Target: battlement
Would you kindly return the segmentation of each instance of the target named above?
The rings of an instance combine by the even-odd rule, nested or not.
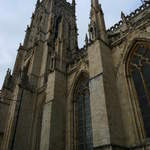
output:
[[[130,15],[125,16],[126,21],[127,23],[134,19],[135,18],[149,8],[150,8],[150,2],[145,2],[145,3],[134,11],[129,14]],[[122,19],[121,21],[120,21],[113,26],[109,29],[108,28],[107,32],[111,32],[112,33],[118,30],[122,27],[123,23]]]

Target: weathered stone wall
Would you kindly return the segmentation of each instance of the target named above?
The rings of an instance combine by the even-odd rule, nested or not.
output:
[[[0,99],[0,117],[1,121],[0,122],[0,145],[1,145],[4,134],[7,121],[8,118],[7,118],[9,106],[9,103],[3,102],[1,98]]]
[[[122,20],[112,28],[106,32],[103,13],[101,7],[93,0],[93,4],[91,12],[91,22],[90,24],[94,31],[90,33],[94,38],[89,39],[86,36],[86,45],[79,51],[77,44],[77,34],[75,12],[75,6],[63,1],[58,0],[54,5],[48,1],[37,2],[35,13],[32,16],[31,25],[27,27],[26,37],[23,46],[20,46],[13,75],[8,71],[4,88],[7,88],[8,93],[6,95],[12,98],[13,101],[8,105],[4,102],[0,102],[0,121],[0,134],[0,142],[5,130],[1,149],[6,150],[10,149],[17,150],[73,150],[73,103],[76,84],[79,79],[81,74],[85,74],[89,76],[90,99],[92,128],[93,144],[93,150],[141,150],[145,149],[149,150],[148,142],[144,139],[137,108],[135,102],[135,98],[130,90],[130,86],[128,76],[126,73],[126,62],[132,46],[138,41],[150,42],[150,23],[149,12],[150,14],[149,4],[145,4],[129,16],[122,16]],[[57,22],[60,16],[60,23]],[[4,125],[7,120],[7,126]]]
[[[120,103],[118,99],[118,95],[116,85],[116,81],[113,62],[112,59],[111,50],[104,42],[100,41],[96,41],[96,42],[90,45],[88,49],[89,63],[90,84],[91,108],[92,119],[93,137],[94,147],[98,147],[104,145],[112,143],[112,144],[116,144],[120,145],[124,144],[125,141],[124,128],[122,121],[122,115],[120,107]]]
[[[63,150],[65,147],[65,139],[66,119],[66,75],[60,72],[56,71],[49,75],[48,84],[46,91],[46,98],[44,103],[43,112],[42,126],[40,150],[58,149]]]
[[[126,66],[127,57],[130,52],[131,48],[137,41],[146,42],[146,40],[149,44],[150,35],[149,31],[149,27],[147,24],[146,26],[142,24],[146,29],[145,31],[141,31],[141,30],[137,28],[136,30],[132,31],[131,31],[126,35],[123,38],[123,40],[118,41],[117,45],[114,45],[112,51],[113,61],[115,68],[115,73],[117,84],[118,93],[120,106],[121,106],[122,119],[125,133],[124,133],[126,138],[124,142],[125,145],[130,147],[131,146],[138,145],[144,142],[143,141],[143,140],[141,128],[139,117],[137,114],[138,109],[137,109],[136,105],[136,101],[134,96],[133,95],[130,90],[130,86],[128,81],[128,76],[126,73]]]
[[[104,76],[104,71],[102,59],[103,59],[102,56],[101,50],[102,52],[101,46],[102,46],[100,41],[96,41],[95,43],[91,45],[88,49],[89,68],[90,82],[90,92],[91,110],[92,125],[93,139],[93,147],[97,147],[101,145],[110,144],[110,133],[108,116],[105,91],[104,83],[104,79],[103,74]]]
[[[13,135],[13,141],[11,145],[12,145],[13,149],[20,149],[24,150],[29,149],[29,148],[31,145],[31,137],[33,129],[32,127],[34,119],[35,104],[36,100],[36,95],[25,89],[20,89],[20,91],[18,97],[18,98],[22,105],[18,106],[16,115],[17,115],[15,124],[15,128],[16,128]]]

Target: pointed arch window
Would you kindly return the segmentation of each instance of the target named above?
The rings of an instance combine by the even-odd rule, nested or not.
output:
[[[128,64],[128,69],[130,77],[135,89],[138,102],[141,113],[146,138],[150,138],[150,47],[147,45],[142,43],[139,43],[135,46],[134,50],[131,55]]]
[[[79,83],[78,81],[77,87],[75,91],[74,98],[74,117],[73,121],[74,131],[74,150],[92,150],[92,135],[91,118],[90,103],[89,86],[89,80],[87,76],[83,76],[85,77],[80,78]]]

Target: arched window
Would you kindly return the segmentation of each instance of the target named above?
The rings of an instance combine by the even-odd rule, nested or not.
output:
[[[74,117],[73,121],[74,120],[73,124],[74,128],[74,150],[92,150],[92,136],[91,119],[90,103],[89,86],[89,80],[88,76],[82,76],[78,82],[77,85],[74,96]]]
[[[128,69],[130,77],[135,89],[137,98],[138,99],[139,107],[141,111],[142,121],[143,119],[143,124],[145,132],[146,138],[150,138],[150,47],[146,46],[146,44],[145,44],[140,43],[135,46],[134,50],[130,56],[130,58],[128,62]]]

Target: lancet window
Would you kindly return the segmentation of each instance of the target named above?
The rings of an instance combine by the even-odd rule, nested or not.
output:
[[[74,144],[75,150],[92,150],[92,136],[91,123],[91,119],[90,102],[89,85],[89,81],[88,77],[85,77],[79,81],[77,87],[74,97],[74,132]]]
[[[143,126],[145,131],[145,134],[147,138],[150,138],[150,47],[140,43],[141,44],[136,45],[136,47],[130,57],[130,59],[128,65],[129,75],[130,73],[132,83],[133,83],[135,90],[136,96],[138,100],[139,107],[140,109],[143,122]]]

